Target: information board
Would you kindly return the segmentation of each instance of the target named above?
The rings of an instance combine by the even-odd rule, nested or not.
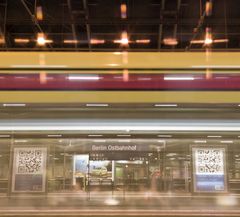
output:
[[[211,193],[218,192],[226,192],[227,190],[226,173],[226,148],[224,147],[194,147],[192,148],[193,160],[193,174],[194,192],[207,192]]]
[[[28,193],[35,192],[45,192],[46,188],[45,186],[46,182],[46,166],[47,152],[47,148],[41,147],[15,147],[13,150],[13,162],[12,185],[12,192],[30,192]]]

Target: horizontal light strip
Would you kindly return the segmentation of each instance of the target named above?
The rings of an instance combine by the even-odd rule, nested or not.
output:
[[[171,135],[158,135],[158,137],[165,138],[171,138],[173,136]]]
[[[52,134],[48,135],[48,137],[62,137],[62,135],[60,134]]]
[[[0,135],[0,138],[10,138],[10,135]]]
[[[223,143],[233,143],[233,141],[229,140],[231,141],[225,140],[220,142]]]
[[[4,107],[24,107],[27,105],[25,104],[24,104],[20,103],[22,104],[18,103],[13,103],[9,104],[3,104]]]
[[[110,105],[106,104],[86,104],[87,107],[107,107]]]
[[[131,135],[129,134],[124,134],[120,135],[116,135],[119,137],[131,137]]]
[[[102,137],[103,135],[98,134],[100,135],[95,134],[91,134],[87,136],[90,137]]]
[[[14,142],[19,143],[23,143],[28,141],[26,140],[14,140]]]
[[[164,76],[164,80],[193,80],[196,78],[192,77],[180,77],[168,76]]]
[[[195,140],[194,143],[207,143],[207,141],[205,140]]]
[[[106,142],[106,140],[92,140],[95,142],[100,142],[98,143],[105,142]]]
[[[128,143],[126,142],[131,142],[131,140],[118,140],[118,142],[126,143],[124,142]]]
[[[158,107],[176,107],[179,105],[175,104],[156,104],[153,106]]]
[[[217,135],[210,135],[206,137],[210,138],[221,138],[223,136]]]
[[[88,75],[90,76],[76,75],[71,75],[67,77],[69,78],[67,79],[72,80],[100,80],[100,77],[98,76],[92,76]]]

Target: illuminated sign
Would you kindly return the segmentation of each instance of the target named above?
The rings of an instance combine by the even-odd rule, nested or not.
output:
[[[225,147],[194,147],[192,148],[193,158],[193,174],[194,188],[194,192],[226,192],[227,190],[226,177],[226,168],[225,161],[226,163],[225,154],[226,150]]]
[[[137,151],[137,145],[92,145],[92,151]]]
[[[47,148],[31,147],[20,147],[18,148],[14,148],[13,168],[12,185],[12,192],[45,192],[46,188],[45,189],[46,179],[46,166],[47,152]]]

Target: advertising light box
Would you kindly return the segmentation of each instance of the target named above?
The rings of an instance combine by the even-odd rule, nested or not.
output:
[[[13,170],[12,179],[12,192],[45,192],[46,190],[45,183],[46,185],[46,170],[47,148],[43,147],[39,148],[40,147],[21,147],[17,148],[18,147],[14,148]]]
[[[193,176],[194,192],[210,192],[208,193],[226,192],[227,190],[226,173],[226,148],[224,147],[194,147],[192,148],[193,158]]]

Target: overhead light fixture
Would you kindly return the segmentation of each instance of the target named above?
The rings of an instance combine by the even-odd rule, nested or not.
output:
[[[171,138],[173,136],[171,135],[157,135],[157,137],[166,138]]]
[[[91,39],[90,42],[92,44],[104,44],[105,42],[105,40],[93,39]]]
[[[10,135],[0,135],[0,138],[10,138]]]
[[[27,104],[19,103],[13,103],[9,104],[7,103],[2,105],[5,107],[25,107],[26,105]]]
[[[175,104],[156,104],[153,106],[158,107],[176,107],[179,105]]]
[[[5,44],[5,39],[4,35],[0,34],[0,44]]]
[[[60,134],[49,134],[48,137],[58,137],[58,138],[63,136]]]
[[[14,39],[15,44],[16,43],[20,43],[25,44],[23,43],[28,43],[31,41],[29,39],[23,38],[18,38]]]
[[[43,11],[41,6],[37,6],[36,9],[36,16],[37,20],[41,21],[42,19],[43,21]]]
[[[195,140],[194,143],[207,143],[207,141],[205,140]]]
[[[126,31],[124,31],[123,33],[122,31],[121,38],[120,40],[114,40],[114,43],[118,43],[122,45],[126,45],[125,46],[129,44],[128,36]]]
[[[63,42],[66,44],[76,44],[80,42],[77,40],[64,40]]]
[[[150,43],[150,39],[138,39],[140,40],[136,40],[136,43],[142,44],[146,44]]]
[[[121,17],[122,19],[126,19],[127,17],[127,5],[125,4],[121,4],[120,8],[121,12]]]
[[[102,139],[101,140],[99,139],[97,140],[93,140],[93,142],[99,143],[103,142],[102,143],[107,141]]]
[[[209,135],[206,137],[211,138],[221,138],[223,136],[219,135]]]
[[[89,134],[88,137],[102,137],[104,135],[98,134]]]
[[[205,6],[206,16],[211,16],[212,14],[213,4],[212,0],[208,0],[208,2],[207,0]]]
[[[129,134],[121,134],[116,136],[120,137],[131,137],[131,135]]]
[[[43,46],[47,44],[47,43],[51,43],[54,41],[50,40],[47,40],[45,37],[44,33],[38,33],[37,36],[37,43],[39,46]]]
[[[91,103],[85,105],[88,107],[107,107],[110,105],[106,104],[89,104]]]
[[[171,46],[175,46],[179,43],[178,42],[176,38],[166,38],[164,39],[163,40],[163,44],[166,45]]]
[[[126,143],[124,142],[128,143],[126,142],[131,142],[131,140],[125,140],[127,139],[123,140],[118,140],[118,142]]]
[[[28,141],[26,140],[14,140],[14,142],[19,143],[24,143]]]
[[[233,141],[229,140],[224,140],[219,142],[223,143],[233,143]]]
[[[214,43],[226,43],[230,40],[226,39],[213,39],[212,32],[211,28],[207,27],[205,31],[205,39],[203,40],[193,40],[192,39],[191,44],[202,44],[207,47],[211,46]]]

